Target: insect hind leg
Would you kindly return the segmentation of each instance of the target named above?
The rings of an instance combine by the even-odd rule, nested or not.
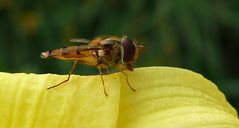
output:
[[[47,90],[54,88],[68,81],[69,81],[71,75],[75,68],[77,64],[77,60],[75,60],[72,66],[72,67],[69,72],[68,75],[67,79],[59,83],[58,84],[47,88]]]

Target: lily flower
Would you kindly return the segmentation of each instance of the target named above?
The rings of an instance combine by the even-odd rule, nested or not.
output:
[[[97,75],[91,76],[86,76],[72,75],[69,81],[53,89],[47,90],[47,88],[60,82],[66,78],[66,75],[45,74],[5,73],[0,73],[0,128],[7,128],[9,127],[14,128],[196,128],[200,127],[211,128],[239,128],[239,121],[236,110],[229,104],[224,95],[217,87],[216,85],[199,74],[185,69],[166,67],[149,67],[145,68],[137,68],[132,72],[127,72],[129,82],[136,91],[135,93],[129,88],[124,74],[116,73],[103,76],[105,84],[106,90],[109,95],[105,96],[103,89],[101,78]]]

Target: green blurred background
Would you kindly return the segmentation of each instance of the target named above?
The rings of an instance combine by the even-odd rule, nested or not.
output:
[[[72,63],[68,62],[55,60],[42,60],[39,56],[40,52],[47,50],[64,46],[73,45],[67,41],[71,38],[80,37],[91,39],[99,35],[127,35],[141,43],[145,46],[143,53],[136,64],[136,67],[149,66],[169,66],[185,68],[200,73],[218,85],[218,86],[226,95],[231,104],[239,110],[239,51],[239,0],[153,0],[81,0],[64,0],[60,1],[52,0],[0,0],[0,71],[5,72],[50,73],[68,74],[67,73]],[[99,72],[94,68],[80,65],[74,73],[84,75],[96,74]]]

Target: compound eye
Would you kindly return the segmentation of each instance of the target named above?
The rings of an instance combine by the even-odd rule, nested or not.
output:
[[[136,52],[136,48],[133,42],[134,41],[132,41],[126,37],[123,37],[121,40],[122,48],[123,46],[124,54],[123,59],[125,63],[129,63],[134,61],[134,57]]]

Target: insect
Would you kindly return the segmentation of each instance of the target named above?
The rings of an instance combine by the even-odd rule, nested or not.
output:
[[[126,70],[133,71],[133,68],[134,69],[132,65],[136,60],[137,59],[140,52],[144,47],[143,46],[138,44],[134,41],[130,39],[126,36],[119,37],[117,36],[110,36],[106,37],[99,37],[92,40],[82,39],[71,39],[70,42],[77,42],[80,44],[76,46],[71,46],[55,49],[48,51],[42,52],[40,56],[42,57],[40,58],[54,58],[62,60],[67,60],[72,61],[74,62],[70,70],[69,71],[67,79],[53,86],[47,88],[48,90],[56,87],[68,81],[77,64],[81,64],[91,66],[97,67],[101,78],[104,90],[104,93],[107,97],[108,93],[106,91],[104,82],[102,74],[102,69],[107,69],[107,73],[109,72],[108,67],[110,66],[114,66],[117,70],[121,72],[126,76],[126,80],[128,85],[132,91],[136,91],[135,90],[129,83],[127,74],[123,71]]]

